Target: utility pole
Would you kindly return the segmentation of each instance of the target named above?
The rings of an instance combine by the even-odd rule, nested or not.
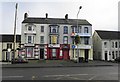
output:
[[[80,10],[82,7],[83,6],[80,6],[77,14],[77,36],[78,34],[79,29],[78,24],[78,17]],[[77,46],[77,61],[79,64],[79,54],[78,43]]]
[[[17,15],[17,11],[18,3],[16,3],[15,10],[15,15],[14,28],[14,39],[13,50],[14,50],[13,53],[13,62],[15,60],[15,56],[16,48],[16,23]]]

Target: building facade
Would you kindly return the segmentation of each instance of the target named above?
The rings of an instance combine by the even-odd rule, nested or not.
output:
[[[99,30],[95,30],[94,34],[93,35],[93,47],[94,59],[99,60],[113,61],[115,59],[120,56],[120,38],[118,36],[120,33],[120,32],[116,31],[109,31]]]
[[[29,14],[25,13],[23,22],[22,23],[21,44],[21,48],[24,50],[21,50],[22,56],[27,58],[30,59],[63,59],[67,60],[72,59],[76,59],[76,54],[75,52],[77,48],[74,42],[74,38],[77,33],[77,31],[80,37],[81,43],[78,48],[79,50],[79,56],[85,57],[85,53],[87,55],[86,58],[88,59],[92,59],[92,26],[87,20],[75,19],[68,19],[68,14],[65,15],[65,18],[48,18],[48,14],[47,13],[45,18],[42,18],[28,17],[28,15]],[[79,26],[77,30],[77,20],[78,22]]]
[[[14,35],[10,34],[1,34],[0,37],[0,47],[1,45],[0,50],[0,61],[11,61],[13,53],[13,45],[14,39]],[[18,49],[21,42],[21,35],[16,35],[16,48],[15,46],[16,52],[15,57],[17,57],[19,53],[19,50]]]

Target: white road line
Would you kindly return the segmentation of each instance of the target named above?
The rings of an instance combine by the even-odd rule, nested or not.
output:
[[[25,76],[2,76],[2,78],[23,78]]]
[[[97,77],[95,74],[94,76],[88,79],[88,80],[92,80],[96,77]]]
[[[68,74],[64,75],[46,75],[42,77],[64,77],[67,76],[65,77],[73,76],[86,75],[90,75],[88,74]]]

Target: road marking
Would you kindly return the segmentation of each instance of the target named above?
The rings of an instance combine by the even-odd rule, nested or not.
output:
[[[2,78],[23,78],[25,76],[2,76]]]
[[[73,76],[86,75],[90,75],[88,74],[68,74],[64,75],[46,75],[42,77],[66,77]]]
[[[94,76],[88,79],[88,80],[92,80],[96,77],[97,77],[95,74]]]

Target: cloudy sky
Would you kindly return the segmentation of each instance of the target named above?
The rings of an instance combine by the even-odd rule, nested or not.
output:
[[[78,17],[76,16],[80,5],[81,7],[82,5],[82,9],[80,11],[78,19],[85,19],[89,21],[92,25],[93,31],[94,33],[94,30],[118,30],[118,3],[120,0],[50,0],[29,0],[1,0],[0,5],[0,25],[0,34],[13,34],[14,20],[15,9],[15,5],[16,1],[18,4],[18,8],[17,23],[17,34],[20,34],[21,32],[21,22],[22,22],[24,17],[24,13],[27,12],[30,18],[31,17],[45,17],[45,13],[48,13],[48,17],[51,18],[64,18],[65,14],[68,14],[68,18],[73,19],[75,19]]]

